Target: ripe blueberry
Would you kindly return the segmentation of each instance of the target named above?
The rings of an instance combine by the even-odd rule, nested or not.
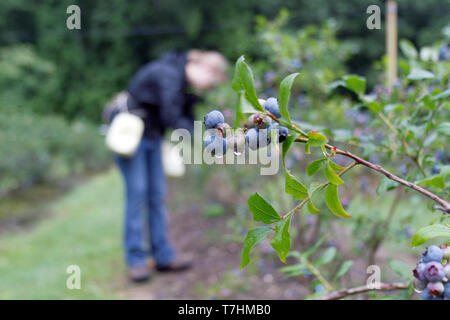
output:
[[[278,127],[278,123],[271,123],[267,129],[267,140],[269,144],[271,141],[272,136],[272,132],[275,131],[276,136],[278,136],[278,132],[277,127]]]
[[[423,300],[432,300],[433,298],[433,296],[427,291],[429,290],[424,290],[423,292],[422,290],[421,296]]]
[[[432,261],[425,264],[425,268],[424,272],[425,278],[429,281],[434,282],[441,281],[444,277],[444,272],[442,264],[439,263],[434,261]]]
[[[442,297],[438,296],[440,297],[432,297],[434,296],[427,291],[429,290],[424,290],[421,295],[423,300],[442,300]]]
[[[429,282],[427,285],[427,290],[433,297],[437,297],[441,295],[442,294],[444,290],[444,286],[442,282]]]
[[[217,110],[213,110],[205,115],[204,120],[204,124],[206,129],[218,128],[217,127],[218,125],[222,123],[224,123],[224,118],[223,114],[219,111]]]
[[[219,136],[213,135],[207,135],[204,140],[204,145],[206,150],[211,153],[211,155],[215,156],[215,155],[219,156],[223,156],[226,152],[227,148],[227,144],[226,139],[223,138]]]
[[[237,128],[233,133],[233,135],[229,136],[227,136],[227,147],[233,147],[233,150],[237,156],[243,153],[245,148],[246,139],[245,134],[242,128]]]
[[[314,291],[317,293],[325,292],[325,289],[323,285],[321,284],[319,284],[314,287]]]
[[[287,128],[283,126],[279,126],[278,129],[279,137],[279,141],[280,143],[284,141],[285,141],[288,136],[289,132],[288,133],[288,128]]]
[[[271,135],[272,130],[276,130],[276,134],[278,137],[279,144],[280,143],[281,143],[286,140],[286,139],[288,135],[288,130],[286,127],[282,126],[280,126],[276,123],[272,123],[267,129],[268,139],[266,140],[270,143],[271,142],[272,134]]]
[[[263,107],[266,110],[273,114],[275,117],[280,118],[281,118],[281,114],[279,110],[279,106],[278,101],[276,98],[272,97],[266,100]]]
[[[450,281],[448,281],[448,282],[444,284],[444,298],[446,299],[450,299]]]
[[[444,268],[443,270],[446,278],[450,281],[450,263],[448,263]]]
[[[440,174],[440,165],[436,163],[435,163],[432,168],[431,170],[431,174],[437,175],[435,174]]]
[[[248,130],[246,134],[246,142],[250,149],[254,150],[258,149],[259,145],[259,140],[258,142],[259,134],[258,129],[256,128],[252,128]]]
[[[270,133],[268,129],[258,129],[258,148],[261,148],[267,146],[270,138]]]
[[[443,257],[443,253],[441,249],[437,246],[433,245],[427,249],[425,256],[424,254],[424,262],[429,262],[434,261],[439,262],[441,261]]]
[[[414,276],[418,279],[422,281],[425,281],[426,279],[425,274],[426,264],[424,263],[419,263],[413,271]]]
[[[426,285],[427,285],[425,281],[420,280],[416,278],[414,280],[414,286],[417,290],[421,291],[425,289]]]

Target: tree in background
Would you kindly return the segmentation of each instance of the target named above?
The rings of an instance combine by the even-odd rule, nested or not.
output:
[[[83,117],[99,121],[101,106],[116,92],[124,87],[132,74],[138,67],[166,50],[197,47],[217,49],[233,60],[244,51],[247,55],[263,58],[254,37],[255,15],[263,15],[272,20],[283,6],[292,12],[287,27],[295,30],[308,24],[321,24],[328,19],[334,19],[339,28],[338,38],[350,39],[357,44],[359,49],[349,63],[351,71],[365,74],[384,52],[384,30],[368,30],[365,25],[367,5],[379,4],[384,15],[383,1],[353,0],[342,2],[294,0],[284,0],[242,1],[234,0],[211,3],[205,0],[197,1],[152,1],[138,0],[131,3],[125,0],[95,1],[80,0],[52,1],[9,0],[0,2],[0,48],[14,46],[20,43],[31,44],[38,58],[50,61],[55,67],[49,80],[44,81],[36,94],[36,102],[30,108],[40,113],[57,112],[70,119]],[[399,0],[399,38],[407,38],[417,45],[421,46],[433,43],[442,37],[442,29],[447,22],[442,12],[448,11],[440,1],[414,2]],[[82,13],[82,30],[69,31],[66,27],[66,8],[73,4],[79,5]],[[15,105],[16,101],[12,100],[8,104]]]

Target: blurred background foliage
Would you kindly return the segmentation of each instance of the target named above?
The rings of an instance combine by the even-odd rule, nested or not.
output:
[[[416,107],[418,98],[425,92],[448,89],[449,60],[437,62],[436,54],[450,36],[448,16],[450,1],[398,1],[399,75],[400,81],[393,94],[385,85],[385,2],[377,0],[328,1],[324,0],[272,0],[224,1],[136,0],[132,2],[123,0],[98,1],[82,0],[2,0],[0,6],[0,195],[2,202],[14,192],[43,182],[54,182],[80,173],[105,169],[111,162],[111,156],[104,146],[104,137],[99,134],[101,109],[113,95],[124,88],[139,67],[168,50],[198,48],[220,50],[232,63],[243,53],[255,72],[256,89],[261,98],[276,96],[280,81],[291,72],[300,72],[292,91],[290,110],[293,119],[299,120],[303,128],[321,130],[335,142],[343,142],[377,164],[389,159],[388,168],[406,177],[414,166],[399,148],[384,153],[374,152],[389,148],[397,137],[389,135],[375,113],[359,102],[355,94],[344,88],[329,85],[349,73],[366,76],[368,86],[366,93],[376,95],[385,112],[400,119]],[[301,214],[292,230],[295,250],[304,251],[333,277],[339,267],[354,259],[358,269],[346,280],[336,278],[341,284],[365,280],[365,261],[373,259],[382,240],[389,251],[382,253],[384,261],[398,255],[410,262],[404,249],[417,228],[431,222],[428,215],[417,216],[417,212],[428,210],[422,198],[410,194],[401,201],[397,215],[391,219],[390,208],[397,200],[393,193],[387,194],[381,204],[376,191],[379,180],[362,171],[352,175],[342,195],[342,203],[355,218],[345,223],[326,213],[316,216]],[[284,212],[292,206],[293,200],[282,192],[284,181],[283,174],[261,178],[257,166],[190,166],[184,184],[200,191],[197,196],[202,218],[209,221],[226,218],[227,235],[222,239],[223,229],[215,233],[223,240],[242,244],[247,229],[253,225],[248,212],[247,197],[257,189],[269,198],[277,209]],[[219,107],[230,122],[234,117],[236,95],[228,82],[207,95],[196,110],[199,120],[208,109]],[[434,168],[448,164],[449,156],[445,148],[446,137],[440,136],[430,140],[424,165],[427,175]],[[321,292],[318,282],[301,261],[304,257],[294,251],[290,261],[300,261],[281,270],[288,276],[294,276],[313,293]],[[108,195],[111,188],[116,194],[108,205],[118,211],[120,204],[117,176],[108,174],[85,193]],[[248,273],[264,273],[278,269],[268,244],[263,242]],[[300,148],[293,148],[287,160],[287,167],[300,173],[311,159]],[[66,29],[66,7],[77,3],[81,9],[81,30]],[[431,71],[442,81],[430,80],[415,86],[405,78],[416,67]],[[368,30],[366,8],[374,3],[381,7],[382,30]],[[193,196],[180,191],[171,201],[184,209]],[[72,199],[75,224],[85,224],[77,218],[79,208],[87,202],[75,194]],[[410,135],[400,122],[401,133],[414,144],[423,140],[421,135]],[[92,201],[93,211],[109,210]],[[0,205],[0,217],[11,207]],[[48,232],[49,243],[55,242],[52,233]],[[30,258],[30,269],[34,269],[35,260]],[[392,271],[387,278],[398,279]],[[406,107],[391,109],[396,103]],[[18,268],[11,262],[10,270]],[[105,223],[99,218],[97,224]]]
[[[334,32],[340,40],[351,42],[352,59],[343,59],[350,72],[366,74],[371,70],[375,61],[380,59],[384,52],[384,30],[368,30],[366,26],[366,8],[372,4],[380,5],[384,22],[384,1],[362,0],[352,0],[343,2],[320,0],[313,1],[299,0],[274,1],[270,0],[228,1],[218,2],[211,5],[210,1],[150,1],[138,0],[131,3],[124,0],[98,1],[5,0],[0,3],[0,45],[3,63],[12,66],[7,69],[1,68],[0,81],[2,85],[1,100],[3,106],[18,106],[41,113],[58,113],[69,119],[80,117],[98,121],[101,107],[114,93],[124,88],[132,74],[143,64],[167,50],[194,48],[213,48],[222,52],[233,61],[243,53],[256,59],[270,59],[274,54],[261,49],[256,26],[264,25],[264,17],[272,21],[283,7],[290,11],[290,16],[284,21],[285,29],[295,31],[310,25],[323,25],[327,20],[334,31],[322,31],[321,38],[326,41],[327,33]],[[443,11],[448,10],[448,1],[431,0],[416,2],[401,0],[397,2],[399,7],[399,38],[407,38],[417,46],[431,45],[442,38],[442,28],[449,21]],[[78,31],[69,31],[65,26],[67,17],[66,8],[72,4],[78,4],[82,10],[82,28]],[[273,35],[265,34],[264,41],[277,41]],[[313,28],[303,30],[303,36],[316,32]],[[33,99],[24,105],[23,100],[32,94]],[[19,72],[24,72],[28,75],[31,70],[33,76],[29,79]],[[325,58],[316,62],[331,61]],[[290,52],[293,57],[298,52]]]

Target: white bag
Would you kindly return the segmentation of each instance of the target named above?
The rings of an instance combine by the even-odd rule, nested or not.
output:
[[[169,142],[163,140],[162,147],[162,155],[164,171],[167,176],[172,177],[182,177],[185,173],[185,166],[183,160],[183,158],[180,154],[180,146],[173,145]]]
[[[108,129],[106,137],[106,146],[112,151],[124,157],[132,157],[136,152],[142,138],[144,130],[144,121],[139,117],[128,112],[127,104],[126,100],[129,96],[120,94],[115,102],[119,104],[121,112],[114,117]]]
[[[144,121],[138,116],[128,112],[127,101],[129,94],[124,91],[116,95],[113,100],[105,110],[103,116],[106,123],[115,109],[121,112],[114,117],[107,130],[106,137],[106,146],[112,151],[124,157],[131,157],[135,154],[143,136],[144,128]],[[162,146],[162,158],[164,171],[167,176],[174,177],[182,177],[185,173],[185,167],[182,156],[180,154],[180,147],[173,145],[167,141],[163,141]]]

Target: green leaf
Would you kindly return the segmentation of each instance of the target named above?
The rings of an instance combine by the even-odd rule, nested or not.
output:
[[[308,141],[306,144],[305,142],[305,146],[304,149],[306,154],[310,154],[311,153],[310,148],[310,144]]]
[[[280,221],[276,224],[275,231],[275,235],[271,241],[271,245],[277,252],[281,261],[286,263],[286,257],[289,251],[291,244],[291,238],[289,232],[290,221],[292,216],[289,217]]]
[[[249,230],[245,239],[244,243],[244,247],[242,252],[242,256],[240,269],[242,270],[250,261],[250,252],[253,247],[262,240],[266,238],[272,231],[272,227],[262,226],[261,227],[257,227]]]
[[[321,159],[320,159],[313,161],[308,165],[306,169],[306,173],[310,176],[311,176],[315,173],[321,168],[323,163],[323,162],[327,159],[323,158]]]
[[[436,95],[432,97],[432,100],[437,100],[444,99],[450,96],[450,88],[448,89],[447,89],[439,94]]]
[[[442,189],[446,188],[445,187],[445,182],[443,177],[441,176],[435,176],[433,177],[427,178],[416,182],[416,184],[421,184],[426,186],[430,186]]]
[[[337,250],[334,246],[327,248],[315,262],[313,263],[316,268],[317,266],[317,268],[330,262],[335,258],[337,251]]]
[[[343,170],[345,168],[337,164],[330,160],[329,163],[329,164],[333,170],[338,171],[338,172]]]
[[[450,240],[450,228],[444,225],[440,224],[434,224],[422,228],[416,232],[412,239],[412,244],[411,242],[412,247],[418,246],[423,244],[430,240],[435,238],[442,237],[448,240],[449,238]]]
[[[336,81],[335,81],[328,85],[329,90],[330,89],[334,89],[340,86],[345,87],[346,87],[346,83],[342,80],[338,80]]]
[[[327,137],[317,132],[313,131],[308,131],[308,144],[312,147],[320,147],[326,144],[328,141]]]
[[[322,184],[318,182],[311,182],[309,189],[309,193],[310,197],[313,197],[314,193],[320,190],[321,190],[322,186]]]
[[[339,185],[344,183],[344,182],[335,172],[331,166],[329,162],[328,162],[324,169],[325,176],[329,182],[335,185]]]
[[[413,69],[409,75],[406,77],[411,80],[416,80],[431,79],[435,77],[434,74],[429,71],[422,69]]]
[[[376,101],[371,101],[373,102],[368,102],[367,105],[371,112],[372,111],[373,113],[377,113],[381,111],[382,109],[382,107],[380,103]]]
[[[320,247],[325,240],[325,236],[322,236],[314,245],[300,255],[302,256],[307,259],[308,259],[308,257],[315,253]]]
[[[392,180],[391,180],[385,176],[383,176],[380,180],[380,182],[376,190],[377,194],[380,195],[385,192],[388,191],[392,190],[398,187],[399,185],[400,184],[396,182]]]
[[[363,94],[365,92],[366,86],[366,78],[355,75],[347,75],[343,77],[347,88],[353,91],[359,95]]]
[[[257,193],[255,193],[248,198],[249,209],[253,216],[255,221],[261,222],[266,224],[270,224],[279,221],[281,218],[272,206],[263,198]]]
[[[308,211],[312,214],[316,214],[320,213],[320,210],[316,207],[315,206],[312,202],[312,200],[310,200],[309,202],[308,200],[307,207]]]
[[[288,109],[288,104],[291,92],[291,89],[293,82],[298,75],[300,73],[293,73],[283,79],[280,85],[279,96],[279,109],[282,116],[283,117],[291,124],[291,120],[290,115]]]
[[[341,265],[334,277],[334,281],[345,275],[349,270],[353,264],[354,262],[351,260],[345,260]]]
[[[448,137],[449,135],[450,137],[450,122],[446,122],[439,124],[439,125],[436,130],[437,130],[437,132]]]
[[[254,84],[254,79],[253,74],[251,69],[245,62],[244,56],[242,56],[237,60],[236,66],[238,73],[238,78],[242,87],[245,92],[245,97],[252,105],[255,109],[260,111],[264,111],[263,107],[260,104],[257,97]],[[239,86],[235,84],[235,88]]]
[[[314,196],[316,192],[321,190],[322,186],[322,184],[317,182],[312,182],[308,190],[309,200],[307,204],[307,207],[310,213],[312,214],[316,214],[320,213],[320,211],[314,204]]]
[[[238,94],[238,102],[236,108],[235,123],[235,127],[240,127],[242,122],[245,121],[245,117],[242,111],[242,102],[243,94],[244,93],[240,92]]]
[[[325,195],[325,200],[328,207],[334,214],[340,217],[346,218],[350,218],[351,216],[345,211],[340,202],[339,199],[337,186],[333,184],[329,184],[326,190]]]
[[[442,179],[448,179],[446,178],[450,177],[450,165],[443,165],[442,167],[441,165],[440,172],[440,176],[444,178]]]
[[[244,59],[244,57],[242,56],[236,61],[235,66],[233,78],[231,84],[232,89],[235,91],[239,92],[244,90],[244,88],[241,82],[241,80],[239,74],[239,68],[240,62],[241,64]]]
[[[391,260],[389,263],[389,267],[400,276],[406,279],[409,279],[411,275],[411,271],[410,267],[406,264],[400,261],[396,260]]]
[[[403,39],[401,41],[400,39],[399,45],[402,52],[408,59],[413,60],[417,59],[418,55],[417,49],[415,47],[409,40]]]
[[[244,93],[242,91],[240,94],[240,100],[242,112],[243,113],[245,114],[254,113],[257,111],[249,102],[246,98]]]
[[[286,169],[285,176],[286,181],[285,184],[285,189],[286,193],[292,195],[295,200],[300,200],[304,199],[308,197],[308,189],[299,181],[288,171]]]
[[[297,264],[286,266],[284,266],[278,269],[280,271],[284,273],[286,273],[287,276],[292,277],[300,276],[305,274],[309,270],[303,264],[299,263]]]
[[[400,111],[404,109],[405,108],[401,105],[397,104],[389,104],[385,105],[384,109],[383,109],[385,113],[389,113],[393,111]]]

